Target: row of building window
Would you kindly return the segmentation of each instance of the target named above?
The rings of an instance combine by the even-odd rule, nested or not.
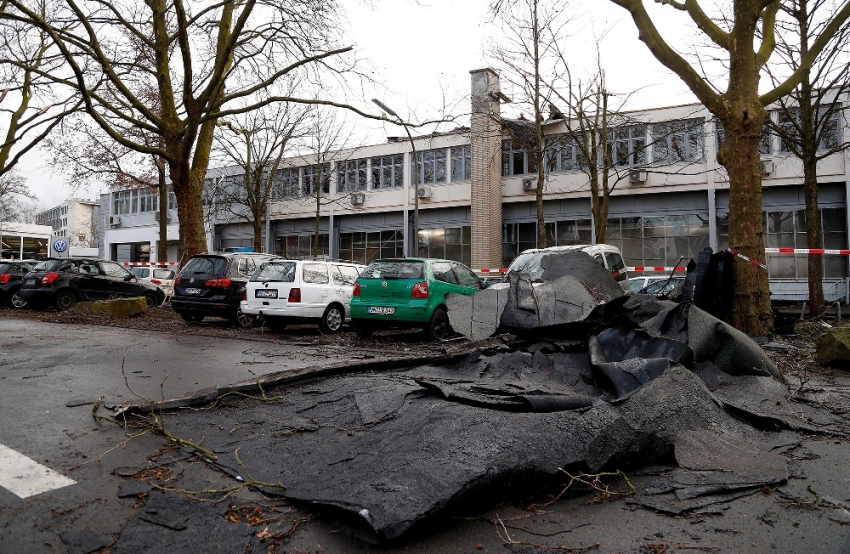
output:
[[[617,128],[608,132],[608,151],[612,164],[619,167],[638,166],[652,164],[661,165],[699,162],[704,160],[704,119],[691,119],[647,125],[636,125]],[[587,166],[582,150],[571,135],[560,134],[547,137],[544,157],[546,172],[566,172],[584,170]],[[537,168],[533,157],[515,141],[505,140],[502,146],[502,176],[511,176],[537,173]],[[841,145],[840,109],[823,108],[821,115],[824,119],[819,144],[819,151],[827,151]],[[761,135],[760,150],[763,155],[780,154],[790,154],[793,148],[780,134],[777,138],[766,124]],[[796,122],[799,118],[799,110],[793,110],[789,113],[782,111],[771,112],[769,116],[789,136],[797,135]],[[715,121],[716,143],[718,149],[725,140],[725,131],[720,121]]]
[[[112,213],[116,215],[154,212],[158,210],[159,192],[146,189],[140,189],[115,192],[112,196],[113,208]],[[176,197],[173,192],[168,192],[168,209],[177,209]]]
[[[607,227],[608,243],[619,248],[628,265],[672,267],[685,264],[710,244],[709,231],[709,218],[707,213],[650,217],[610,218]],[[403,237],[402,230],[344,233],[339,234],[339,259],[365,264],[379,258],[403,257]],[[471,234],[469,226],[420,229],[417,251],[418,256],[458,261],[469,265],[471,258]],[[807,248],[805,210],[764,212],[766,246],[772,248]],[[590,244],[592,239],[591,219],[573,219],[545,223],[548,246]],[[503,266],[507,267],[520,252],[537,247],[537,223],[508,223],[503,225]],[[768,275],[772,279],[806,279],[808,274],[807,255],[767,254]],[[823,208],[821,212],[823,244],[826,249],[846,249],[846,221],[844,208]],[[312,235],[276,237],[276,254],[294,259],[312,257]],[[842,278],[848,276],[847,260],[839,256],[824,256],[824,278]],[[718,249],[728,249],[728,213],[719,213],[717,219]],[[328,234],[321,234],[318,253],[320,257],[329,257]]]
[[[369,189],[378,190],[403,187],[404,167],[404,154],[393,155],[336,162],[336,192],[343,193],[362,191]],[[470,146],[461,146],[444,149],[417,151],[415,158],[411,155],[411,173],[420,185],[431,185],[449,182],[449,168],[451,182],[468,181],[471,176]],[[278,199],[295,197],[329,193],[333,170],[330,163],[320,165],[310,165],[302,167],[285,168],[277,171],[272,186],[273,198]]]

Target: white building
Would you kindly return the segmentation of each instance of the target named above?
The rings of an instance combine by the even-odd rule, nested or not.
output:
[[[69,198],[61,204],[36,214],[36,224],[52,227],[54,236],[67,237],[70,247],[90,248],[97,247],[99,240],[99,228],[100,206],[97,201],[74,198]]]
[[[40,259],[48,256],[49,243],[53,230],[49,226],[0,221],[0,259]]]
[[[498,113],[502,99],[497,73],[487,69],[472,71],[472,127],[430,136],[415,137],[419,183],[419,234],[415,254],[412,241],[415,206],[411,143],[404,139],[337,152],[321,173],[331,179],[321,192],[319,253],[326,256],[366,263],[374,258],[415,255],[461,260],[475,269],[505,267],[518,252],[538,245],[533,176],[528,154],[509,140],[491,114]],[[613,145],[622,163],[618,170],[619,179],[611,195],[607,242],[620,248],[629,266],[672,266],[695,257],[707,245],[716,250],[728,248],[729,183],[715,156],[723,134],[708,111],[698,104],[632,112],[628,118],[636,123],[612,131]],[[287,257],[309,257],[314,234],[316,199],[310,192],[328,181],[317,174],[314,158],[290,158],[276,176],[265,243],[266,249]],[[763,196],[766,247],[806,248],[802,165],[775,136],[766,133],[762,144]],[[576,151],[566,140],[554,147],[543,198],[548,246],[594,242],[589,188]],[[824,248],[848,249],[850,177],[846,152],[829,156],[818,165]],[[804,293],[807,268],[805,255],[768,254],[768,271],[774,295]],[[244,247],[252,245],[250,225],[218,222],[212,228],[210,249]],[[826,298],[843,298],[847,295],[848,257],[824,256]],[[153,216],[147,219],[150,230],[137,229],[132,234],[121,217],[121,228],[106,230],[108,245],[154,240]],[[549,120],[545,135],[551,140],[565,133],[564,120]],[[835,141],[845,140],[850,130],[842,111],[835,123]],[[210,180],[238,173],[238,168],[210,171]],[[108,205],[114,208],[119,194],[114,192]]]

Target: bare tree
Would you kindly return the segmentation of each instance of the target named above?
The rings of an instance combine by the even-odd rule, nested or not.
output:
[[[710,15],[697,0],[658,0],[688,17],[701,33],[727,56],[728,80],[718,83],[701,73],[702,65],[694,66],[666,41],[647,12],[643,0],[610,0],[628,11],[639,33],[638,37],[661,63],[678,75],[709,111],[722,122],[727,138],[718,151],[718,160],[728,172],[730,183],[730,217],[729,230],[730,248],[762,265],[765,259],[762,225],[762,198],[759,141],[768,106],[791,92],[800,82],[850,16],[850,2],[846,2],[820,29],[796,69],[767,92],[759,92],[760,74],[774,53],[776,42],[776,18],[780,7],[788,0],[730,0],[729,12]],[[764,269],[737,256],[734,262],[732,324],[737,328],[754,336],[767,336],[772,330],[773,322],[767,273]],[[757,41],[757,30],[760,26],[763,40]]]
[[[807,247],[811,249],[823,249],[823,242],[818,195],[817,166],[821,160],[850,148],[850,140],[842,139],[840,131],[847,117],[847,105],[840,102],[850,91],[850,60],[845,59],[846,50],[850,44],[850,27],[844,26],[836,32],[834,37],[824,49],[821,58],[815,61],[810,68],[803,68],[799,84],[787,95],[778,100],[779,108],[778,120],[766,119],[771,132],[779,138],[782,152],[788,152],[802,162],[805,203]],[[776,56],[780,63],[766,66],[767,74],[775,86],[782,82],[782,75],[797,70],[811,47],[812,37],[820,36],[825,25],[835,17],[837,6],[833,0],[791,0],[781,5],[777,18]],[[823,259],[821,255],[809,254],[808,259],[808,280],[810,315],[817,318],[825,309],[823,286]]]
[[[546,105],[552,103],[552,89],[546,86],[543,66],[550,66],[558,57],[558,42],[562,37],[564,27],[568,22],[564,15],[568,5],[540,0],[498,0],[491,4],[492,13],[500,21],[503,34],[491,49],[491,55],[502,69],[507,80],[515,89],[513,101],[530,108],[530,120],[517,121],[499,118],[504,128],[515,143],[529,154],[527,172],[536,174],[535,199],[536,203],[538,247],[545,248],[547,243],[544,218],[543,197],[546,178],[544,128],[544,110]]]
[[[319,73],[341,75],[353,68],[350,62],[340,57],[353,48],[340,45],[336,35],[338,6],[335,1],[291,0],[226,0],[189,5],[182,0],[164,0],[109,2],[64,0],[55,20],[74,22],[71,28],[51,23],[24,0],[10,0],[0,18],[23,22],[47,34],[64,59],[68,71],[44,76],[79,91],[85,103],[85,110],[114,141],[130,149],[164,159],[178,202],[181,254],[193,254],[206,249],[202,200],[202,191],[209,162],[216,120],[278,102],[332,105],[347,108],[363,116],[378,119],[347,104],[306,96],[255,96],[285,76],[307,84],[315,82]],[[162,144],[153,145],[120,132],[127,124],[159,136]],[[155,107],[145,98],[145,90],[156,89],[159,101]]]
[[[26,181],[17,171],[8,171],[0,175],[0,221],[10,221],[23,222],[22,217],[26,211],[27,201],[34,200],[35,196],[31,192],[27,186]]]
[[[19,20],[0,20],[0,51],[4,52],[0,66],[0,115],[5,128],[0,145],[0,175],[14,168],[23,156],[47,137],[63,118],[81,106],[79,100],[68,87],[55,84],[45,75],[55,72],[64,62],[53,47],[47,33]],[[52,2],[42,0],[35,3],[33,10],[43,17],[48,17],[52,9]]]
[[[262,225],[273,195],[274,184],[284,156],[291,146],[291,141],[300,137],[307,107],[295,104],[277,104],[235,117],[237,121],[219,120],[219,124],[230,132],[221,133],[217,138],[217,142],[227,159],[242,169],[242,176],[236,176],[210,196],[214,206],[216,220],[248,222],[252,227],[254,251],[262,251]]]

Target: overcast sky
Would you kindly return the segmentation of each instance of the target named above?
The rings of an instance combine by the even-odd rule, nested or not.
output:
[[[441,106],[444,95],[452,99],[463,99],[460,110],[469,111],[465,101],[470,85],[470,70],[494,65],[486,54],[488,42],[497,37],[497,28],[489,22],[488,8],[491,0],[375,0],[362,2],[342,1],[348,12],[347,37],[372,70],[371,76],[380,86],[363,92],[367,99],[376,96],[404,117],[412,111],[421,117],[427,117]],[[610,30],[600,49],[609,90],[625,94],[640,90],[632,99],[632,107],[668,106],[694,101],[687,89],[652,57],[637,37],[637,31],[625,11],[604,0],[572,0],[577,22],[572,30],[575,34],[570,40],[570,60],[579,67],[586,62],[591,70],[595,60],[594,33]],[[62,174],[52,174],[42,159],[31,155],[21,166],[41,208],[48,208],[61,202],[72,193]],[[400,128],[372,126],[368,141],[382,142],[386,135],[404,134]],[[682,34],[687,29],[666,16],[671,32]],[[648,8],[657,13],[673,12],[668,6],[660,9],[648,1]],[[98,190],[82,190],[76,196],[97,197]]]

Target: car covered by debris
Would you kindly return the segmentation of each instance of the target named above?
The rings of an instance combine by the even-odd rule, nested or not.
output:
[[[4,260],[0,262],[0,305],[7,304],[12,308],[19,309],[26,307],[26,302],[21,297],[19,292],[23,278],[38,262],[33,260]]]
[[[117,298],[144,297],[148,308],[159,306],[164,300],[164,292],[154,284],[139,279],[121,265],[113,261],[79,258],[70,259],[60,258],[50,258],[40,262],[28,273],[24,276],[19,295],[32,309],[44,309],[49,306],[54,306],[60,311],[73,309],[78,301],[108,300]]]
[[[366,338],[372,335],[376,329],[391,328],[422,328],[430,340],[446,339],[451,329],[446,307],[446,294],[454,293],[468,296],[486,287],[479,278],[464,264],[448,260],[424,258],[404,258],[400,259],[379,259],[374,261],[361,273],[354,286],[351,308],[352,323],[358,336]]]
[[[598,244],[594,245],[579,245],[557,246],[540,249],[529,249],[522,252],[513,260],[503,278],[503,282],[508,282],[510,274],[521,273],[526,274],[534,282],[540,282],[544,270],[541,265],[543,258],[549,256],[557,256],[572,252],[580,251],[586,253],[604,267],[609,270],[614,278],[624,290],[628,290],[628,272],[622,256],[618,248],[605,244]],[[551,275],[548,277],[553,280],[559,276]]]
[[[243,328],[252,327],[255,317],[242,313],[241,302],[245,293],[245,288],[250,278],[262,263],[275,258],[274,255],[248,252],[209,252],[192,256],[181,269],[174,282],[174,293],[171,300],[172,307],[186,322],[199,322],[208,316],[221,317]]]
[[[662,297],[672,292],[678,287],[684,283],[685,276],[640,276],[629,279],[629,292],[633,294],[638,293],[647,294]]]
[[[355,282],[359,274],[366,266],[352,263],[316,260],[290,260],[281,258],[267,261],[261,264],[248,283],[241,309],[244,314],[261,317],[267,326],[279,329],[291,323],[310,321],[317,322],[320,330],[325,333],[337,333],[349,317],[349,310]]]

